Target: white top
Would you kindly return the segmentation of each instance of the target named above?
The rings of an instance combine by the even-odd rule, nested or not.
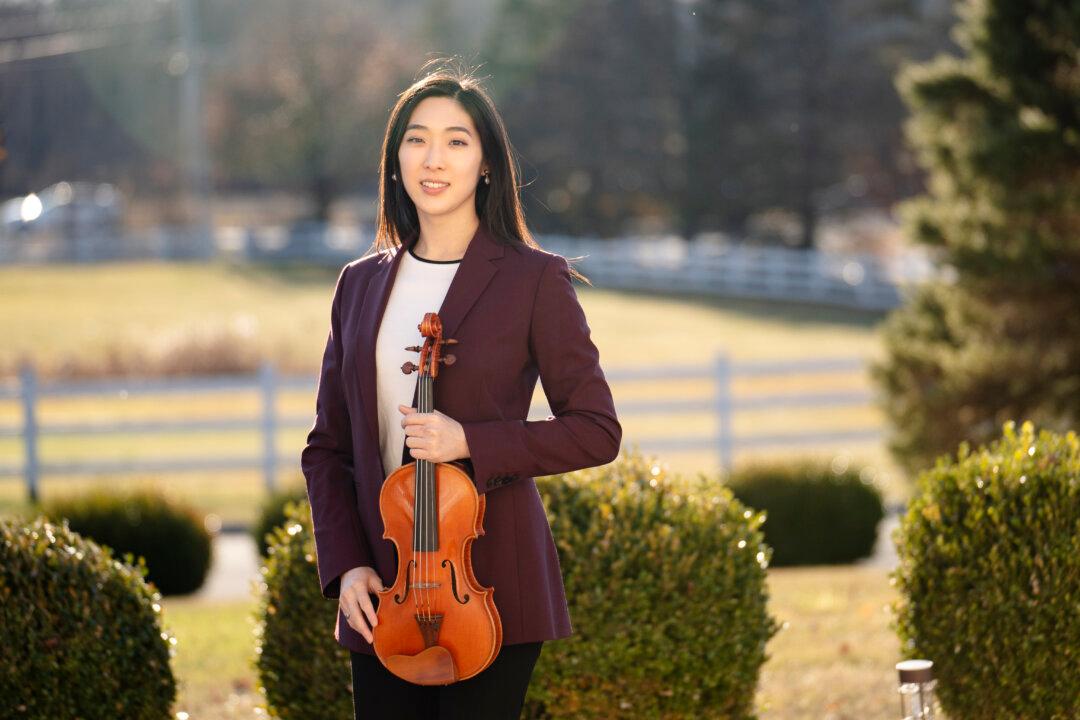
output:
[[[399,404],[411,406],[419,372],[415,371],[407,375],[400,369],[405,362],[419,363],[419,353],[406,350],[407,346],[422,346],[425,341],[418,328],[426,312],[439,312],[447,291],[460,264],[460,260],[437,261],[420,258],[409,249],[401,260],[377,335],[375,357],[380,451],[387,476],[401,466],[406,433],[400,423],[404,416],[397,408]]]

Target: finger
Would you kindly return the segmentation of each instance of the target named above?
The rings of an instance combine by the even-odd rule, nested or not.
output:
[[[351,594],[347,602],[349,615],[346,619],[348,623],[352,628],[363,636],[367,642],[371,643],[373,639],[372,633],[364,618],[364,610],[357,601],[355,594]]]
[[[373,593],[380,592],[385,592],[386,589],[382,582],[380,577],[370,573],[367,584],[369,592]]]
[[[366,591],[360,595],[360,604],[366,617],[367,615],[368,622],[372,628],[378,625],[378,619],[374,608],[371,601],[370,596]]]
[[[403,427],[407,427],[411,425],[422,426],[432,422],[432,415],[425,413],[411,413],[403,418],[401,422]]]
[[[404,414],[410,414],[417,412],[415,407],[408,406],[401,404],[398,405],[399,412],[401,412]]]

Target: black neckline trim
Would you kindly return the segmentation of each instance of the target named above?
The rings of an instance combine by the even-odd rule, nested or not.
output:
[[[436,264],[447,264],[460,263],[462,259],[461,258],[453,260],[436,260],[419,257],[414,251],[412,246],[410,245],[407,250],[412,257],[422,262]]]

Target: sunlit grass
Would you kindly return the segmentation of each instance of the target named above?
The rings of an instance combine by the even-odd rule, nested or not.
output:
[[[189,337],[219,331],[236,337],[235,346],[311,378],[311,390],[280,394],[279,414],[313,418],[315,381],[329,325],[329,304],[338,268],[233,266],[223,262],[199,263],[129,262],[82,266],[0,267],[5,309],[0,315],[0,373],[12,373],[18,358],[29,355],[46,373],[74,357],[109,368],[109,358],[129,352],[166,353]],[[789,626],[771,641],[756,703],[762,720],[819,717],[850,720],[897,715],[894,669],[899,649],[884,608],[894,596],[883,569],[837,568],[769,569],[770,611]],[[815,357],[873,357],[880,353],[880,314],[763,302],[624,293],[577,286],[604,369],[711,363],[720,351],[740,362]],[[179,639],[173,665],[181,683],[179,709],[198,719],[251,718],[258,703],[253,670],[252,597],[231,601],[203,601],[192,598],[165,599],[165,622]],[[39,405],[39,423],[241,417],[258,418],[261,408],[258,391],[149,397],[45,399]],[[262,438],[254,431],[42,437],[40,447],[43,462],[125,458],[158,459],[189,455],[259,455]],[[43,478],[43,498],[79,492],[99,483],[153,484],[228,522],[251,523],[266,492],[260,469],[225,472],[178,472],[153,476]],[[734,431],[738,435],[884,427],[879,410],[867,408],[762,410],[735,414]],[[890,502],[904,499],[909,489],[879,441],[765,448],[737,452],[735,462],[811,455],[876,468],[875,478]],[[647,437],[708,437],[716,431],[712,413],[669,413],[661,415],[621,415],[626,448]],[[735,381],[736,394],[870,389],[871,385],[862,372]],[[710,397],[714,389],[707,379],[640,383],[612,381],[616,402]],[[718,454],[709,449],[659,453],[658,461],[672,473],[717,475]],[[276,438],[278,453],[297,457],[296,466],[279,470],[278,486],[300,487],[299,458],[306,429],[283,429]],[[26,511],[26,490],[20,478],[0,479],[0,511]],[[0,437],[0,465],[22,464],[21,439]],[[0,425],[17,426],[22,420],[17,401],[0,401]]]
[[[185,335],[223,328],[236,336],[236,344],[310,379],[311,390],[281,392],[277,409],[279,416],[313,420],[315,384],[329,320],[329,302],[338,269],[231,265],[224,262],[196,263],[127,262],[84,266],[0,267],[6,313],[0,314],[0,331],[8,341],[0,350],[0,368],[13,368],[16,357],[28,353],[46,372],[67,357],[92,358],[135,348],[172,347]],[[727,352],[736,361],[795,359],[810,357],[871,357],[879,352],[878,314],[807,306],[646,293],[634,294],[577,286],[605,369],[711,363],[717,352]],[[38,443],[42,462],[261,455],[263,439],[255,426],[251,430],[117,435],[43,436]],[[256,423],[262,410],[258,389],[210,394],[117,397],[43,398],[38,405],[38,421],[42,424],[206,418],[247,418]],[[240,471],[164,473],[154,478],[229,522],[249,522],[264,484],[258,468]],[[736,412],[732,426],[737,436],[885,427],[881,411],[869,405],[849,408],[790,408]],[[757,458],[837,455],[874,466],[876,480],[891,502],[904,499],[907,483],[879,441],[770,446],[737,451],[736,465]],[[716,433],[716,416],[708,412],[628,413],[621,414],[626,448],[636,443],[649,453],[648,438],[708,438]],[[845,372],[786,377],[736,379],[735,396],[834,390],[873,390],[864,372]],[[715,390],[709,379],[641,382],[611,381],[617,404],[642,401],[710,398]],[[672,471],[717,474],[720,456],[706,444],[699,449],[658,452]],[[307,425],[281,430],[275,439],[278,454],[297,457],[296,467],[280,469],[283,479],[298,471]],[[22,466],[23,448],[20,437],[0,438],[0,465]],[[95,480],[46,476],[42,484],[43,495],[81,488]],[[26,494],[17,477],[0,480],[0,507],[10,507]],[[21,422],[20,404],[0,400],[0,424],[16,428]],[[545,404],[538,384],[533,404]]]
[[[894,717],[898,711],[895,664],[899,659],[899,642],[889,626],[892,617],[888,607],[897,595],[887,580],[887,570],[838,566],[832,567],[770,569],[768,573],[769,611],[785,627],[767,645],[769,658],[762,670],[755,704],[761,720],[793,720],[825,717],[850,720]],[[259,700],[255,672],[251,666],[254,650],[252,613],[255,606],[253,597],[219,603],[165,598],[164,621],[179,639],[173,666],[181,685],[178,709],[189,712],[192,718],[250,718]],[[325,629],[332,643],[332,626]]]
[[[178,682],[177,712],[187,712],[193,720],[216,720],[256,717],[254,709],[262,704],[262,697],[257,689],[256,676],[252,665],[255,657],[254,633],[255,625],[254,615],[255,601],[253,597],[230,601],[204,601],[188,598],[165,598],[163,602],[163,623],[177,638],[172,667]]]

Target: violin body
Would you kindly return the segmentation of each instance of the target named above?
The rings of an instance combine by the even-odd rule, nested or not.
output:
[[[416,460],[398,468],[385,479],[380,494],[380,510],[384,525],[384,538],[392,541],[397,548],[398,567],[394,584],[378,594],[377,623],[373,629],[373,647],[382,664],[398,677],[418,685],[445,685],[472,677],[490,665],[502,647],[502,626],[493,598],[494,589],[481,587],[472,570],[471,543],[484,532],[482,525],[486,498],[478,494],[471,478],[459,463]],[[431,408],[430,374],[421,374],[419,409]],[[434,313],[427,313],[422,331],[430,320],[432,333],[441,340],[441,327]]]

